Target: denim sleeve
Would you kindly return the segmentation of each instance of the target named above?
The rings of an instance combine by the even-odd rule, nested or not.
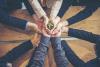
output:
[[[94,33],[83,31],[84,30],[71,29],[70,27],[68,34],[70,36],[74,37],[88,41],[94,43],[99,43],[100,45],[100,35],[92,34]]]
[[[23,0],[24,3],[30,15],[36,14],[35,13],[33,9],[28,1],[29,0]]]
[[[93,5],[91,5],[87,6],[84,10],[81,11],[77,14],[66,20],[69,22],[69,25],[73,24],[80,21],[85,19],[92,15],[95,10],[96,12],[97,6]]]
[[[63,17],[65,13],[72,4],[73,0],[63,0],[63,2],[58,14],[58,16],[62,18]]]
[[[0,23],[5,24],[10,26],[19,28],[24,30],[26,26],[27,21],[25,20],[20,19],[15,17],[10,16],[8,13],[1,9],[0,10]]]
[[[47,46],[48,42],[49,44],[50,37],[47,37],[42,34],[41,36],[40,43],[40,44],[44,44],[42,45]]]
[[[49,45],[50,45],[49,42],[50,38],[43,35],[41,35],[41,37],[38,47],[36,47],[36,48],[33,52],[32,56],[27,66],[28,67],[44,67],[44,64],[45,58],[47,54]]]
[[[54,56],[57,66],[58,67],[66,67],[68,64],[69,63],[65,55],[65,53],[62,46],[61,42],[61,38],[59,37],[51,37],[51,43],[53,48]]]

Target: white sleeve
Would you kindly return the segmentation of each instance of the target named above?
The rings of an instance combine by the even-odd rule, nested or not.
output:
[[[53,19],[56,17],[61,7],[63,0],[56,0],[54,3],[54,4],[51,9],[50,18]]]
[[[41,16],[46,16],[46,14],[42,7],[41,6],[38,0],[29,0],[29,2],[31,5],[33,9],[39,18],[43,17]]]

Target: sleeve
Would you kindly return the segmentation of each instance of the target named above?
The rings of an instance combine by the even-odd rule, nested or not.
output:
[[[68,32],[68,35],[74,37],[88,41],[94,43],[100,43],[100,35],[93,34],[93,33],[81,30],[75,29],[70,28]]]
[[[69,25],[73,24],[80,21],[85,19],[92,15],[95,10],[96,12],[97,7],[94,5],[90,5],[88,6],[77,14],[73,16],[66,20],[69,22]]]
[[[10,26],[19,28],[24,30],[26,27],[27,22],[28,21],[24,20],[14,17],[10,16],[10,15],[1,9],[0,10],[0,23],[5,24]]]
[[[28,0],[23,0],[23,2],[25,5],[28,11],[31,16],[36,13],[34,11]]]
[[[63,0],[62,5],[59,11],[58,16],[62,18],[67,10],[68,10],[71,5],[72,5],[73,1],[74,0]]]

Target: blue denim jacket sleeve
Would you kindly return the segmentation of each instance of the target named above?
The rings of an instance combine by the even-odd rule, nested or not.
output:
[[[10,26],[19,28],[24,30],[26,26],[27,21],[25,20],[20,19],[15,17],[10,16],[8,13],[1,9],[0,10],[0,23],[5,24]]]
[[[40,41],[38,45],[38,48],[37,46],[33,53],[31,58],[27,66],[28,67],[44,67],[44,61],[48,51],[48,48],[50,44],[49,43],[50,37],[47,37],[43,35],[41,35],[41,37]]]
[[[47,44],[49,44],[50,37],[47,37],[42,34],[41,37],[39,45],[40,44],[41,44],[45,46],[47,46]]]
[[[53,48],[54,56],[57,67],[66,67],[68,64],[68,60],[66,58],[65,53],[62,46],[61,45],[61,38],[59,37],[51,37],[51,39],[50,40]]]
[[[96,43],[100,44],[100,35],[92,34],[94,33],[84,31],[82,30],[74,29],[70,28],[68,34],[70,36],[74,37],[88,41],[93,43],[98,44]]]

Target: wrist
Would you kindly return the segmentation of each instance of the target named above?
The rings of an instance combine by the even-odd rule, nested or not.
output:
[[[27,22],[25,30],[28,31],[29,31],[30,23],[32,22]]]
[[[63,22],[63,26],[68,26],[68,21],[61,21]]]
[[[36,29],[37,27],[37,25],[36,24],[31,22],[27,22],[25,30],[28,31],[32,31]]]
[[[63,27],[62,28],[62,32],[64,33],[68,33],[69,29],[69,27],[65,26]]]

